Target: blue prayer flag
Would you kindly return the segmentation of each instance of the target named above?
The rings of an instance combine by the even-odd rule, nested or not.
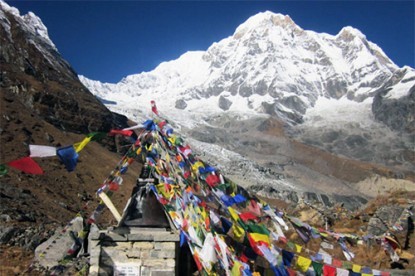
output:
[[[69,146],[57,149],[57,155],[62,163],[64,164],[68,172],[70,172],[74,170],[77,164],[78,158],[79,156],[72,144],[71,146]]]

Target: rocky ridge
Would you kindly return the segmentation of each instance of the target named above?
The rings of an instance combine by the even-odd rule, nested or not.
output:
[[[74,70],[61,56],[47,35],[47,29],[38,17],[31,13],[22,16],[16,9],[0,0],[0,165],[29,155],[29,144],[59,147],[66,146],[82,141],[89,132],[96,131],[108,132],[112,128],[122,128],[128,126],[126,117],[111,112],[94,97],[80,82]],[[80,154],[76,172],[69,173],[57,158],[44,158],[35,160],[44,169],[45,175],[31,175],[9,168],[9,172],[0,178],[0,275],[24,274],[43,275],[45,273],[36,273],[29,270],[33,257],[31,252],[54,233],[55,229],[64,225],[80,212],[91,212],[98,202],[93,196],[96,190],[115,165],[120,156],[116,153],[114,139],[103,139],[101,144],[92,141]],[[114,202],[119,208],[123,207],[131,191],[136,176],[133,172],[127,179],[125,190],[114,198]],[[106,224],[111,223],[111,217],[107,212],[99,223]],[[132,171],[139,171],[140,166],[136,165]]]

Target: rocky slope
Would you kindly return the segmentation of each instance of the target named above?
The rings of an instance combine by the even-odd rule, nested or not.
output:
[[[127,118],[121,115],[113,114],[92,95],[80,82],[75,72],[61,56],[47,35],[47,30],[38,17],[31,13],[21,16],[17,10],[0,0],[0,165],[29,155],[29,144],[44,145],[58,147],[71,145],[84,139],[86,134],[93,131],[108,131],[112,128],[127,127]],[[49,236],[59,226],[63,226],[80,212],[90,213],[98,201],[94,196],[96,190],[120,159],[120,155],[114,152],[114,142],[112,138],[104,140],[102,144],[91,142],[80,154],[79,161],[76,171],[69,173],[56,157],[36,159],[44,171],[45,175],[29,175],[10,168],[8,174],[0,177],[0,275],[13,275],[28,269],[25,257],[28,253],[22,253],[22,260],[18,257],[22,249],[32,250]],[[121,210],[127,201],[136,177],[133,170],[130,176],[126,176],[125,189],[113,199]],[[109,223],[111,215],[105,214],[101,223]],[[135,168],[138,175],[140,168],[137,164]]]
[[[6,3],[1,2],[0,17],[0,37],[2,46],[0,50],[1,78],[1,87],[3,94],[9,93],[21,102],[28,109],[33,111],[43,119],[61,129],[79,133],[101,130],[109,130],[114,120],[111,112],[100,103],[79,81],[77,75],[67,62],[62,58],[56,48],[47,35],[47,30],[39,18],[31,12],[21,17],[17,10],[9,7]]]

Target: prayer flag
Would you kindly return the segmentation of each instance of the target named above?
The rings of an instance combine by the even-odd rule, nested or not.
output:
[[[282,252],[283,262],[285,266],[290,267],[291,265],[292,260],[294,257],[294,253],[284,250],[282,250]]]
[[[149,120],[151,119],[147,120],[143,123],[143,127],[147,130],[149,131],[153,131],[156,130],[156,127],[153,121],[154,120]]]
[[[221,199],[227,207],[234,205],[235,203],[234,199],[232,197],[225,194],[221,196]]]
[[[205,174],[210,173],[216,171],[216,169],[215,168],[210,166],[205,166],[207,167],[200,167],[199,169],[199,173],[201,174]]]
[[[30,155],[30,157],[47,157],[56,156],[56,147],[47,146],[39,145],[29,145]]]
[[[297,244],[294,244],[296,252],[297,253],[301,253],[302,249],[302,246]]]
[[[306,272],[310,266],[312,262],[311,260],[302,256],[298,256],[297,260],[297,264],[296,264],[298,269],[303,272]]]
[[[361,272],[361,268],[363,268],[359,265],[355,264],[353,264],[352,269],[353,272],[357,272],[360,273]]]
[[[336,270],[337,276],[349,276],[349,271],[345,269],[341,268],[337,268]]]
[[[108,135],[111,136],[117,135],[117,134],[125,136],[130,136],[134,133],[133,132],[132,130],[117,130],[114,129],[110,130],[110,131]]]
[[[246,225],[250,233],[251,232],[258,233],[268,235],[270,235],[270,231],[264,226],[265,225],[259,224],[250,223]]]
[[[186,236],[183,230],[181,231],[180,232],[180,247],[182,247],[186,242],[187,241]]]
[[[241,263],[242,262],[240,262],[236,260],[235,261],[231,271],[231,275],[234,276],[239,276],[243,275],[241,273],[241,268],[243,267]]]
[[[87,137],[91,137],[91,141],[98,141],[102,140],[106,135],[107,137],[107,133],[105,132],[92,132],[88,134]],[[126,130],[125,128],[124,130]]]
[[[84,140],[80,142],[73,145],[75,149],[75,151],[78,153],[79,152],[91,141],[92,137],[87,137],[83,139]]]
[[[341,268],[342,266],[342,262],[340,260],[336,259],[332,259],[332,265],[336,267]]]
[[[155,101],[153,100],[152,99],[150,103],[151,103],[152,112],[158,116],[159,115],[158,112]]]
[[[73,145],[61,148],[60,147],[57,151],[57,154],[62,163],[64,164],[68,172],[70,172],[74,170],[77,164],[78,159],[79,155],[78,154],[75,150],[73,146],[71,146]]]
[[[256,233],[248,233],[248,235],[252,238],[255,243],[262,242],[264,242],[269,246],[271,243],[268,235],[264,234]]]
[[[258,245],[257,247],[260,252],[261,252],[264,257],[271,265],[272,266],[276,266],[278,262],[277,258],[279,253],[276,251],[272,252],[266,245]]]
[[[212,264],[216,263],[217,262],[217,258],[215,250],[215,242],[212,233],[208,233],[204,241],[203,246],[200,252],[200,258],[202,263],[208,272],[212,269]]]
[[[239,215],[240,218],[245,222],[249,220],[258,221],[259,219],[258,217],[249,212],[244,212]]]
[[[240,194],[238,194],[233,197],[233,198],[236,203],[241,203],[246,201],[247,199],[243,196]]]
[[[324,276],[336,276],[336,268],[333,267],[328,265],[324,265],[323,270],[323,272]]]
[[[321,276],[323,272],[323,264],[316,262],[313,261],[312,264],[313,268],[315,272],[316,276]]]
[[[230,231],[233,235],[233,236],[237,241],[242,242],[245,235],[245,233],[244,229],[235,222],[232,226],[230,230]]]
[[[0,176],[6,175],[8,173],[8,169],[7,169],[6,165],[2,164],[0,166]]]
[[[12,161],[6,164],[9,166],[22,171],[29,174],[39,175],[44,173],[40,166],[30,157],[25,157],[20,159]]]
[[[209,174],[207,178],[206,176],[206,180],[205,180],[208,185],[213,188],[214,187],[220,182],[220,181],[219,177],[214,174],[210,174],[210,176]]]

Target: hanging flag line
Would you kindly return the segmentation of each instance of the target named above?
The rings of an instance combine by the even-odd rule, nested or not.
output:
[[[245,197],[241,192],[242,188],[232,184],[229,180],[225,179],[218,171],[194,157],[191,152],[190,147],[183,145],[182,141],[176,142],[181,139],[174,134],[167,135],[163,130],[163,121],[155,120],[144,123],[152,134],[153,144],[147,147],[147,163],[153,167],[160,184],[152,187],[157,198],[181,233],[181,237],[187,241],[199,270],[209,274],[228,275],[229,273],[248,274],[252,272],[249,262],[244,262],[248,255],[253,259],[263,256],[269,263],[269,268],[275,273],[280,273],[290,267],[292,260],[296,257],[296,266],[305,273],[315,261],[277,247],[273,243],[286,239],[281,230],[283,218],[287,218],[301,237],[308,240],[311,236],[304,235],[304,229],[311,231],[316,230],[294,218],[288,217],[279,217],[275,214],[270,217],[275,220],[273,225],[267,229],[263,223],[263,219],[270,209],[267,204],[245,192]],[[351,260],[353,255],[346,247],[344,241],[339,240],[345,236],[337,236],[347,259]],[[322,263],[323,270],[328,271],[332,269],[349,272],[341,267],[337,267]],[[330,236],[330,231],[313,233],[319,236],[323,235]],[[354,272],[361,272],[358,265],[353,265]],[[185,147],[189,148],[186,155],[182,154]],[[256,218],[256,223],[248,222],[252,218]],[[220,268],[214,265],[220,263]],[[373,270],[377,275],[379,270]],[[338,261],[332,265],[339,265]],[[221,244],[220,240],[227,242]],[[222,215],[218,215],[221,209]],[[249,199],[251,206],[247,203]],[[237,249],[242,247],[241,251]]]
[[[96,208],[88,218],[84,227],[82,231],[79,232],[76,239],[72,245],[69,249],[64,259],[70,259],[76,257],[82,250],[83,245],[85,240],[89,234],[92,224],[96,222],[104,210],[107,203],[111,209],[112,208],[112,204],[110,199],[114,193],[114,192],[118,191],[123,182],[122,175],[126,173],[130,164],[132,164],[134,160],[141,152],[141,147],[139,147],[140,139],[144,132],[142,131],[138,136],[138,138],[134,144],[130,146],[130,147],[124,156],[120,160],[114,169],[110,174],[103,182],[100,188],[97,190],[97,194],[101,199],[99,203]]]
[[[159,180],[159,184],[150,187],[180,233],[182,246],[186,241],[192,253],[199,271],[214,275],[252,275],[252,261],[262,258],[269,262],[267,268],[279,275],[287,275],[290,271],[292,262],[296,259],[294,269],[304,272],[311,269],[318,273],[319,269],[327,275],[331,272],[344,273],[350,273],[347,269],[340,266],[341,262],[335,259],[328,264],[329,255],[325,256],[325,260],[312,260],[276,246],[278,242],[288,243],[280,227],[288,228],[283,219],[288,219],[301,238],[306,242],[313,236],[325,237],[334,236],[332,232],[319,230],[311,227],[295,218],[289,217],[274,211],[264,202],[246,192],[243,188],[236,185],[224,177],[219,171],[193,156],[191,150],[163,119],[158,116],[153,120],[148,120],[143,123],[146,133],[140,141],[141,149],[147,165],[152,167],[156,176]],[[346,247],[344,241],[345,235],[336,235],[347,259],[352,259],[353,255]],[[364,274],[364,268],[352,264],[351,269],[353,273],[360,272]],[[377,270],[370,270],[374,275],[388,275]],[[320,261],[326,261],[323,265]]]
[[[207,273],[249,275],[253,268],[251,262],[261,258],[267,260],[268,266],[263,269],[269,269],[278,275],[286,275],[294,258],[300,271],[310,269],[318,270],[318,259],[312,260],[276,246],[278,242],[289,245],[282,229],[288,230],[288,226],[283,219],[288,220],[305,244],[310,238],[323,237],[337,237],[347,260],[352,259],[353,255],[344,243],[344,238],[351,238],[346,235],[316,229],[296,219],[274,210],[265,202],[251,195],[244,189],[223,176],[218,170],[194,156],[191,149],[164,119],[160,117],[154,102],[151,109],[157,118],[143,122],[140,135],[96,193],[104,193],[109,199],[122,183],[122,176],[138,155],[142,155],[147,165],[154,169],[159,184],[150,187],[181,234],[181,244],[187,243],[192,253],[199,270]],[[56,149],[56,153],[68,171],[75,170],[78,154],[99,133],[91,133],[82,141],[71,146]],[[26,173],[40,172],[33,165],[31,157],[45,157],[54,156],[53,147],[31,145],[31,155],[21,163],[8,162]],[[91,226],[97,219],[106,206],[102,200],[87,221],[85,228],[79,233],[75,243],[68,251],[67,257],[73,257],[79,252]],[[382,244],[394,259],[397,255],[391,240],[384,237],[375,237],[382,240]],[[122,130],[113,130],[107,135],[132,135],[132,130],[139,127],[134,127]],[[328,262],[328,256],[322,269],[330,271],[331,267]],[[7,171],[7,166],[1,165],[0,172]]]
[[[37,157],[41,158],[58,156],[59,160],[64,164],[68,172],[74,171],[78,161],[79,155],[78,153],[91,141],[98,141],[107,136],[122,135],[127,136],[131,136],[133,132],[132,131],[116,130],[112,130],[108,133],[102,132],[94,132],[90,133],[80,142],[68,146],[56,148],[56,147],[41,145],[29,145],[30,154],[28,156],[2,164],[0,164],[0,176],[6,175],[8,172],[8,167],[16,169],[28,174],[40,175],[44,173],[41,167],[32,159]]]

